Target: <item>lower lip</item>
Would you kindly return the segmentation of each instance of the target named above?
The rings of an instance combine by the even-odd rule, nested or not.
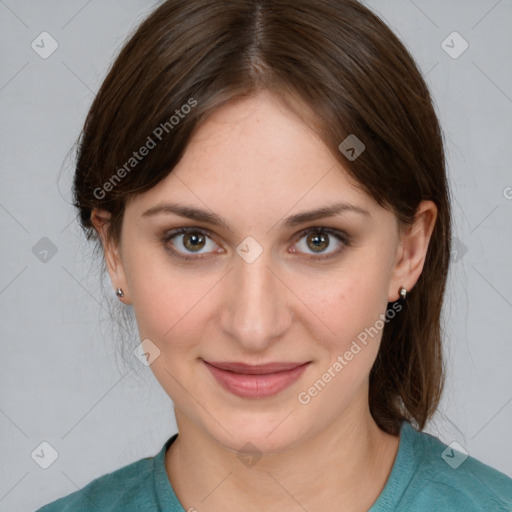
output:
[[[205,362],[206,366],[220,385],[225,389],[238,396],[245,398],[265,398],[273,396],[277,394],[298,380],[310,363],[305,364],[290,370],[273,373],[256,375],[242,374],[220,369],[210,364]]]

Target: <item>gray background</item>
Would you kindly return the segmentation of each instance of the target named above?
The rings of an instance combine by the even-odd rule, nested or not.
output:
[[[93,98],[124,39],[159,2],[144,0],[70,1],[0,0],[0,106],[1,110],[0,159],[0,224],[1,228],[0,277],[0,320],[3,355],[0,364],[0,511],[29,511],[86,485],[96,477],[158,451],[166,439],[176,431],[171,402],[147,368],[135,360],[133,369],[120,363],[107,312],[112,303],[110,284],[100,277],[98,263],[78,228],[70,201],[72,170],[71,150]],[[512,109],[512,4],[510,0],[414,0],[373,0],[366,3],[390,25],[416,58],[432,91],[445,135],[454,210],[456,245],[444,312],[448,379],[441,409],[427,430],[448,443],[456,441],[473,456],[512,476],[512,383],[510,368],[512,352],[512,171],[511,117]],[[469,48],[455,60],[444,51],[440,43],[455,30],[469,43]],[[45,440],[58,451],[58,459],[47,469],[42,469],[30,455]],[[42,59],[30,45],[45,30],[60,46],[48,59]],[[58,251],[53,255],[49,244],[41,238],[47,237]],[[109,298],[103,297],[102,281]],[[462,47],[455,40],[454,51]]]

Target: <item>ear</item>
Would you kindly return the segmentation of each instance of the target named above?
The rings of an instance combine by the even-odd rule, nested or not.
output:
[[[416,211],[414,223],[402,233],[397,251],[397,256],[388,293],[388,301],[393,302],[400,298],[399,291],[402,286],[409,292],[413,288],[420,276],[423,269],[430,240],[435,224],[437,217],[437,207],[434,202],[425,200],[420,203]]]
[[[129,292],[125,276],[124,268],[120,251],[120,247],[111,240],[108,235],[108,227],[110,223],[111,215],[109,211],[94,208],[91,214],[91,221],[101,240],[103,247],[104,255],[106,264],[114,290],[121,288],[125,296],[119,299],[126,304],[130,304],[129,296]]]

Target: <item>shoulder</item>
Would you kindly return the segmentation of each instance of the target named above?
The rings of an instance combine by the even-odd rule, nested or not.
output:
[[[152,505],[151,491],[153,487],[154,457],[146,457],[97,478],[81,489],[59,499],[40,508],[37,512],[82,512],[96,510],[104,512],[114,512],[126,510],[128,505],[132,507],[136,506],[141,507]],[[151,510],[148,508],[140,508],[140,510]]]
[[[465,512],[512,511],[512,479],[500,472],[465,453],[463,448],[454,444],[447,445],[431,434],[416,431],[410,424],[406,424],[405,430],[411,442],[412,455],[416,462],[416,470],[412,480],[411,492],[407,493],[403,505],[403,510],[414,510],[415,503],[428,503],[431,509],[448,510],[464,510]]]

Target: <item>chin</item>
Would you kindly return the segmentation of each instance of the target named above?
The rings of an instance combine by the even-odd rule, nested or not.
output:
[[[235,411],[230,414],[219,415],[215,418],[220,424],[213,420],[203,427],[209,431],[210,436],[223,446],[238,453],[245,449],[249,450],[253,449],[261,453],[268,454],[282,452],[299,443],[307,434],[307,424],[296,417],[292,407],[288,407],[278,414],[274,412],[245,412]],[[226,426],[226,430],[220,426]]]

